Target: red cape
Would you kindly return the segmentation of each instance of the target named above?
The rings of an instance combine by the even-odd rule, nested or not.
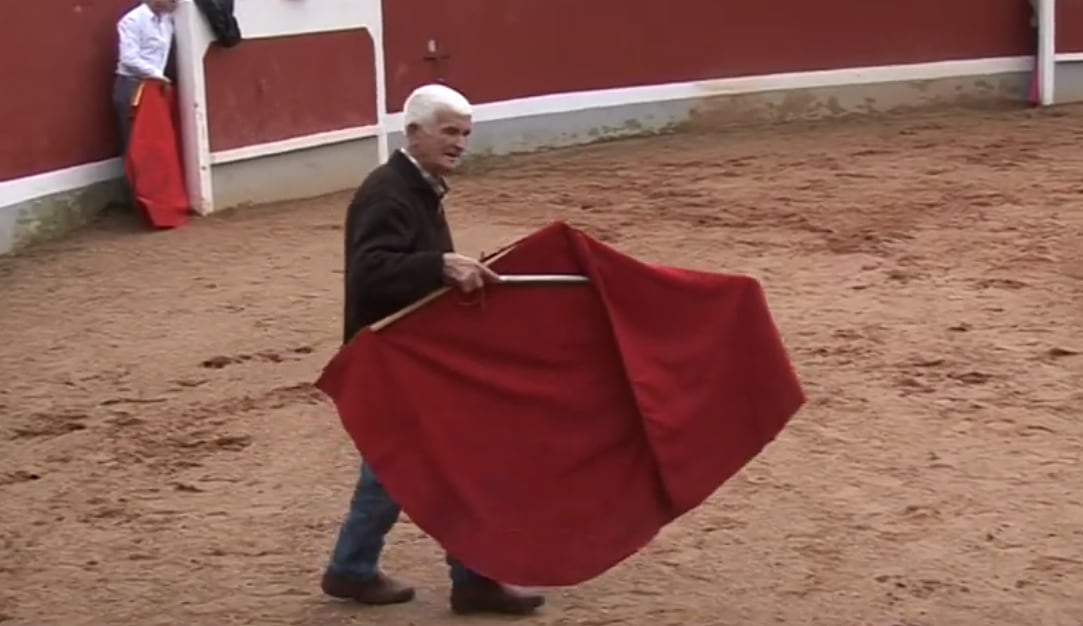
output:
[[[177,102],[174,88],[157,81],[144,81],[139,88],[133,103],[133,117],[129,147],[125,162],[126,172],[133,189],[136,200],[148,221],[154,228],[167,229],[187,224],[190,203],[186,188],[180,146]]]
[[[571,273],[588,275],[591,284],[487,287],[482,300],[469,305],[458,292],[447,292],[381,329],[363,331],[330,361],[316,385],[334,400],[345,429],[392,496],[417,525],[474,570],[505,583],[538,586],[573,585],[595,577],[638,551],[665,525],[698,505],[770,443],[806,400],[773,323],[760,285],[752,278],[645,265],[560,222],[515,243],[490,265],[502,274]]]

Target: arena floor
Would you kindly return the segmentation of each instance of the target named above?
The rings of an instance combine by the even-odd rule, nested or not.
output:
[[[703,507],[666,530],[646,551],[589,585],[553,591],[540,625],[1080,626],[1083,619],[1083,182],[1083,110],[950,112],[626,141],[505,160],[476,168],[456,181],[449,211],[463,252],[487,251],[560,217],[645,260],[754,275],[762,280],[811,401],[778,441]],[[393,533],[386,568],[420,586],[413,605],[373,610],[326,601],[317,582],[354,483],[357,459],[329,406],[308,385],[335,348],[340,329],[340,227],[347,195],[208,218],[174,233],[145,233],[114,220],[0,264],[0,622],[29,626],[438,625],[462,622],[447,616],[445,569],[437,546],[406,523]]]

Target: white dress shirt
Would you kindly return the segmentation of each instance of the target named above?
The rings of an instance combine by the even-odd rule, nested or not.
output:
[[[125,14],[117,24],[117,29],[119,40],[119,56],[116,74],[137,78],[150,78],[165,79],[164,73],[170,51],[174,29],[173,17],[169,14],[158,15],[143,3]]]

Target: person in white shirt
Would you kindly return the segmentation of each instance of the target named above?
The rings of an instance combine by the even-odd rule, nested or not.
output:
[[[130,119],[132,98],[141,81],[147,79],[170,82],[164,73],[172,46],[174,30],[173,14],[177,5],[177,0],[146,0],[122,16],[117,25],[119,54],[113,91],[113,104],[118,120],[123,153],[127,152],[131,126]]]

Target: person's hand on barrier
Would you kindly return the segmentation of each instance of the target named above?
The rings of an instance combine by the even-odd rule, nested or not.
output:
[[[481,288],[486,282],[495,282],[499,281],[499,276],[485,265],[479,261],[457,253],[445,253],[443,257],[443,273],[446,281],[454,285],[464,292],[469,293]]]

